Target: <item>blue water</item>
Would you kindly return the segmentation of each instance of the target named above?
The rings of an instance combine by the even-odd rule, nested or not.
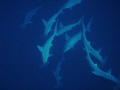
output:
[[[64,57],[66,60],[62,62],[61,67],[60,75],[64,77],[60,81],[63,82],[63,86],[57,89],[52,87],[57,83],[52,72],[55,68],[58,62],[61,58],[62,49],[66,41],[64,35],[59,36],[54,39],[53,43],[53,47],[51,47],[50,52],[55,55],[49,58],[50,64],[44,68],[41,68],[40,66],[42,59],[41,54],[37,47],[37,45],[43,46],[47,39],[43,37],[45,27],[41,19],[49,20],[49,18],[59,11],[62,5],[68,1],[66,0],[0,0],[0,90],[112,90],[116,83],[95,75],[91,72],[92,70],[86,58],[86,52],[83,50],[84,46],[82,41],[80,41],[75,45],[73,49],[66,52]],[[91,26],[91,32],[87,32],[87,39],[92,42],[90,43],[96,50],[102,47],[101,56],[108,56],[108,59],[105,65],[100,67],[104,71],[108,71],[111,67],[112,71],[112,74],[117,78],[120,72],[120,39],[119,41],[120,35],[120,0],[82,0],[81,4],[78,4],[72,8],[72,10],[68,9],[64,10],[64,13],[59,15],[57,19],[58,21],[63,23],[63,25],[68,25],[77,22],[84,14],[85,16],[84,21],[86,25],[93,16],[93,20]],[[28,13],[32,10],[38,7],[44,7],[35,13],[37,14],[30,20],[34,23],[28,24],[26,29],[19,28],[19,24],[22,24],[27,13]],[[67,33],[71,36],[73,36],[83,28],[81,26],[77,26]]]

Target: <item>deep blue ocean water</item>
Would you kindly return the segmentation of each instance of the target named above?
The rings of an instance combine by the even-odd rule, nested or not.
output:
[[[54,42],[53,40],[53,45],[50,50],[50,53],[55,55],[49,58],[50,64],[44,68],[41,68],[40,66],[42,59],[41,54],[37,47],[37,45],[43,46],[47,39],[44,36],[44,29],[45,27],[41,19],[49,20],[54,14],[58,12],[62,5],[66,3],[69,0],[0,0],[0,90],[113,90],[115,83],[98,76],[91,73],[92,70],[86,58],[86,52],[83,50],[84,46],[82,40],[77,43],[72,50],[70,50],[64,54],[64,58],[67,59],[62,62],[61,67],[60,75],[64,77],[60,80],[64,84],[59,88],[55,88],[53,87],[56,83],[52,70],[54,70],[57,64],[61,57],[62,50],[66,41],[64,35],[58,36],[60,37],[55,37]],[[91,43],[91,44],[96,50],[102,47],[102,50],[100,54],[104,57],[105,56],[109,57],[105,65],[100,67],[104,71],[108,71],[111,67],[112,71],[112,75],[119,78],[120,70],[120,39],[119,41],[120,35],[120,0],[83,0],[80,4],[75,5],[72,10],[68,9],[64,10],[64,13],[59,15],[57,19],[58,21],[63,23],[63,25],[68,25],[77,22],[85,14],[84,20],[85,26],[93,16],[93,20],[91,26],[91,32],[86,33],[87,38]],[[28,13],[32,10],[38,7],[43,7],[35,13],[37,14],[33,16],[31,20],[34,23],[28,24],[26,29],[21,29],[18,24],[22,24],[27,13]],[[67,33],[72,36],[83,29],[81,26],[77,26]]]

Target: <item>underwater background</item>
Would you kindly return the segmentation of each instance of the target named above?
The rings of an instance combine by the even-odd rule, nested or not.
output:
[[[61,6],[65,4],[69,0],[0,0],[0,90],[113,90],[115,83],[98,76],[91,73],[92,70],[86,58],[86,52],[83,50],[84,46],[82,40],[77,43],[72,50],[67,51],[64,56],[65,60],[62,62],[61,66],[60,75],[64,77],[60,81],[64,84],[59,88],[54,88],[56,81],[52,71],[56,66],[61,57],[63,47],[66,41],[64,35],[58,36],[60,37],[55,37],[54,42],[53,40],[53,45],[50,50],[50,53],[55,55],[49,58],[50,64],[42,69],[40,66],[41,60],[42,60],[40,51],[38,50],[37,45],[43,46],[46,40],[47,40],[44,36],[44,29],[45,27],[42,21],[42,19],[48,20],[56,13],[60,10]],[[91,32],[87,32],[87,38],[91,43],[92,46],[96,49],[102,48],[101,55],[109,57],[104,66],[99,66],[104,72],[111,68],[112,70],[112,75],[119,78],[120,70],[120,13],[120,0],[83,0],[80,4],[75,5],[72,9],[67,9],[63,11],[63,14],[60,14],[57,18],[58,22],[62,22],[64,26],[70,24],[77,22],[81,17],[85,15],[84,20],[85,26],[93,16],[93,20],[91,24]],[[26,29],[21,29],[18,24],[22,24],[27,13],[38,7],[43,7],[35,13],[37,14],[33,16],[31,20],[34,23],[28,24]],[[83,28],[81,26],[77,26],[67,33],[71,36],[73,36]]]

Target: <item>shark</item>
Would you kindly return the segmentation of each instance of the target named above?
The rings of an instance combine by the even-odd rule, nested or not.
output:
[[[80,3],[81,3],[82,0],[68,0],[68,2],[62,6],[62,9],[65,9],[70,8],[70,9],[74,6]]]
[[[80,40],[81,40],[82,34],[81,30],[80,32],[75,35],[74,36],[70,38],[67,34],[65,34],[67,42],[66,43],[64,47],[64,51],[62,52],[66,52],[70,49],[73,48],[76,43]]]
[[[51,17],[48,21],[45,21],[43,18],[42,20],[45,26],[44,36],[45,34],[45,36],[48,35],[48,34],[51,30],[51,28],[54,23],[55,21],[56,23],[56,19],[61,12],[62,14],[62,10],[60,8],[59,12],[58,12]]]
[[[75,23],[65,26],[62,25],[62,23],[60,23],[60,29],[58,29],[57,34],[57,36],[61,35],[66,32],[70,30],[73,30],[71,29],[77,25],[80,25],[82,21],[82,20],[84,17],[84,16],[76,23]]]
[[[54,55],[49,53],[49,52],[52,45],[52,41],[53,41],[55,36],[56,36],[57,29],[57,25],[58,21],[55,26],[54,32],[53,35],[51,35],[49,39],[48,39],[43,47],[42,47],[38,45],[37,46],[39,50],[42,54],[43,66],[41,67],[44,67],[48,65],[49,63],[48,58]]]
[[[90,52],[87,48],[86,50],[87,54],[87,58],[92,69],[93,69],[92,73],[98,76],[102,77],[111,81],[115,83],[116,85],[114,89],[114,90],[118,90],[120,87],[120,80],[115,77],[112,75],[111,74],[111,69],[110,69],[106,72],[98,68],[97,64],[94,63],[91,59],[91,58],[89,54]]]
[[[115,77],[112,75],[111,74],[111,69],[110,69],[106,72],[105,72],[99,68],[98,68],[97,64],[92,61],[90,55],[91,50],[90,50],[85,41],[84,40],[84,44],[87,55],[87,57],[86,57],[90,65],[93,70],[92,73],[96,75],[104,78],[114,82],[115,84],[116,82],[116,85],[114,89],[114,90],[118,90],[120,87],[120,80]],[[85,37],[85,33],[83,30],[84,34],[83,32],[84,36],[83,34],[83,39],[85,39],[86,35]],[[82,23],[83,25],[83,29],[85,29],[84,23]]]
[[[59,61],[55,70],[53,70],[53,73],[55,77],[57,84],[53,87],[58,88],[60,87],[64,84],[59,81],[64,77],[60,76],[60,74],[61,66],[60,68],[61,64],[65,59],[62,57],[63,58]]]
[[[107,58],[106,56],[103,60],[103,58],[100,54],[101,50],[101,47],[99,50],[95,50],[90,44],[90,41],[87,40],[86,36],[85,32],[86,34],[86,31],[90,30],[90,26],[91,20],[90,21],[87,26],[86,28],[84,24],[82,20],[83,33],[83,40],[85,47],[87,47],[89,50],[91,55],[92,55],[96,58],[103,64],[106,62]]]
[[[35,15],[36,15],[36,12],[41,8],[43,7],[39,7],[34,9],[28,13],[27,14],[22,25],[19,25],[19,27],[23,28],[21,29],[26,29],[27,28],[27,24],[32,23],[34,22],[31,22],[31,18]]]

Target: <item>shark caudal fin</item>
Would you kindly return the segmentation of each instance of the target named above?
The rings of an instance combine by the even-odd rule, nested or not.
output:
[[[58,83],[60,84],[54,85],[54,88],[59,88],[64,84],[62,82]]]
[[[27,27],[28,26],[24,25],[19,24],[18,27],[22,29],[27,29]]]
[[[86,15],[82,16],[80,20],[78,21],[78,25],[81,25],[82,21],[85,16]]]
[[[113,90],[120,90],[120,73],[119,75],[119,79],[118,77],[119,82],[114,88]]]
[[[49,66],[49,62],[47,62],[45,63],[40,65],[41,68],[43,68],[47,66],[48,64]]]

